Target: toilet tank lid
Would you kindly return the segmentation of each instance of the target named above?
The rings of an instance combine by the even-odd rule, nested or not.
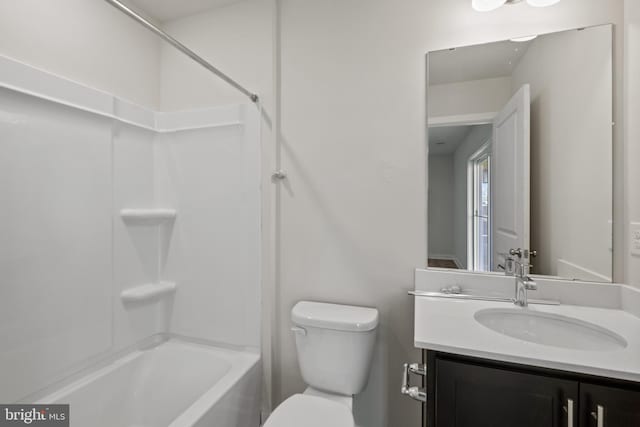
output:
[[[300,326],[305,326],[329,329],[335,330],[361,332],[370,331],[376,328],[378,324],[378,311],[372,308],[325,303],[303,301],[299,301],[293,308],[291,313],[293,323]]]

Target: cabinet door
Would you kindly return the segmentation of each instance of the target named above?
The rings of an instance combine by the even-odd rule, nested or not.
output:
[[[580,423],[581,427],[631,427],[640,426],[640,392],[624,390],[623,389],[580,383]]]
[[[445,360],[437,360],[436,373],[436,427],[577,427],[578,398],[578,382],[548,377]],[[573,411],[570,415],[567,410],[572,407]]]

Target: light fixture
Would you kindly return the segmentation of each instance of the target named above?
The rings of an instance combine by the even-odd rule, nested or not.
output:
[[[532,36],[528,36],[515,38],[510,39],[510,41],[515,42],[527,42],[537,38],[537,35],[530,35]]]
[[[526,0],[529,5],[535,7],[544,7],[551,6],[557,4],[561,0]]]
[[[508,0],[472,0],[472,6],[476,11],[485,12],[489,11],[494,10],[504,5]]]
[[[472,0],[472,8],[477,11],[482,12],[486,12],[491,11],[497,9],[506,4],[512,4],[519,3],[524,0]],[[534,7],[545,7],[554,5],[560,2],[560,0],[526,0],[527,4]]]

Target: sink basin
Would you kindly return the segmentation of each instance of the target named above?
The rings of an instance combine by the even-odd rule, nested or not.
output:
[[[494,331],[511,337],[526,341],[549,346],[588,351],[611,351],[625,348],[627,344],[624,338],[611,331],[596,325],[573,318],[555,314],[537,312],[525,309],[484,309],[475,313],[475,318],[477,322]]]

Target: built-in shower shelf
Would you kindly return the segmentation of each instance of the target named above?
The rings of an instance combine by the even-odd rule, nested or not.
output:
[[[177,285],[172,282],[162,282],[156,283],[142,285],[125,290],[120,295],[123,302],[128,303],[143,302],[155,300],[175,293]]]
[[[129,208],[120,210],[120,215],[125,222],[132,223],[152,225],[156,225],[168,222],[174,221],[177,215],[177,211],[175,209],[165,208],[155,208],[137,209]]]

